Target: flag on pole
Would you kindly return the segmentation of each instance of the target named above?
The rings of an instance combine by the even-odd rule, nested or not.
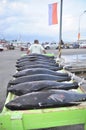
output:
[[[58,24],[58,22],[57,9],[58,3],[52,3],[54,4],[50,4],[48,5],[49,9],[48,7],[49,11],[48,9],[49,13],[48,11],[49,15],[49,25]]]
[[[80,33],[78,33],[78,40],[80,40]]]

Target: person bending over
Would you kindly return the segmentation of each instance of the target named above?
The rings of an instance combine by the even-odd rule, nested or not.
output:
[[[29,49],[28,47],[27,54],[33,53],[42,54],[44,53],[45,55],[46,52],[42,45],[38,43],[40,42],[38,40],[34,40],[34,44],[31,45]]]

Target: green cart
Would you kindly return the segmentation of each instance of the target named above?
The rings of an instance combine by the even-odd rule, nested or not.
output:
[[[35,130],[48,129],[50,130],[56,127],[61,126],[77,125],[81,124],[82,126],[83,124],[84,130],[86,130],[86,102],[82,102],[82,104],[78,106],[67,107],[44,109],[31,110],[17,111],[11,111],[7,109],[6,110],[5,106],[1,114],[0,115],[0,130],[33,130],[33,129]],[[11,93],[9,93],[6,101],[7,102],[14,98],[14,94],[13,96]]]
[[[45,109],[29,110],[19,111],[11,111],[9,110],[4,107],[2,113],[0,115],[0,130],[52,130],[57,130],[54,128],[58,127],[57,128],[61,126],[61,127],[70,126],[78,125],[82,125],[84,130],[86,130],[86,102],[82,102],[79,106],[66,107]],[[16,96],[10,93],[9,93],[6,100],[6,103],[13,99]],[[80,88],[77,90],[82,92]]]

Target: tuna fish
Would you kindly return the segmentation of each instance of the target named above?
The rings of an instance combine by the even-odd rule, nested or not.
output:
[[[15,74],[12,76],[17,78],[18,77],[30,75],[37,74],[48,74],[56,76],[68,76],[68,73],[64,73],[56,71],[51,70],[44,68],[34,68],[30,69],[26,69],[21,71],[19,71]]]
[[[41,58],[50,59],[54,59],[54,56],[50,56],[39,54],[30,54],[28,55],[27,55],[23,57],[22,56],[19,60],[18,58],[18,61],[28,58],[32,58],[30,59],[35,58]]]
[[[16,69],[19,71],[29,68],[45,68],[56,71],[59,70],[63,69],[63,67],[61,66],[57,67],[53,66],[55,67],[52,66],[40,64],[35,64],[37,65],[32,64],[34,65],[27,65]]]
[[[76,105],[80,104],[80,102],[85,101],[86,101],[86,94],[82,93],[75,92],[71,91],[59,90],[48,90],[46,91],[42,91],[30,93],[23,95],[18,97],[13,100],[12,100],[5,105],[6,107],[7,108],[11,110],[23,110],[34,109],[47,108],[60,107]]]
[[[53,80],[58,82],[67,81],[71,80],[71,77],[69,76],[64,77],[66,76],[57,76],[46,74],[34,74],[36,75],[25,76],[17,78],[14,80],[9,81],[8,86],[9,87],[11,85],[13,85],[21,83],[34,81],[47,80]]]
[[[56,63],[55,60],[47,59],[42,58],[34,59],[29,59],[27,58],[16,62],[17,64],[29,61],[29,62],[38,61],[42,61],[47,62],[50,63],[48,62],[52,63]]]
[[[26,61],[34,61],[39,60],[46,61],[49,62],[47,61],[51,62],[55,63],[55,62],[54,58],[52,58],[44,56],[27,56],[22,58],[21,58],[17,60],[17,64],[18,63]]]
[[[62,90],[76,89],[79,87],[78,82],[68,83],[69,82],[65,83],[66,82],[62,83],[64,82],[59,82],[53,81],[45,80],[43,81],[37,81],[29,82],[21,83],[16,85],[12,85],[14,86],[8,88],[8,92],[10,92],[14,94],[19,96],[22,95],[26,94],[27,93],[33,92],[46,90],[53,89],[64,89]]]
[[[28,61],[17,64],[16,63],[16,67],[21,67],[27,65],[40,64],[53,66],[57,66],[56,67],[60,65],[57,63],[55,63],[45,62],[41,60],[42,61],[32,61],[34,62],[30,61],[32,62]]]

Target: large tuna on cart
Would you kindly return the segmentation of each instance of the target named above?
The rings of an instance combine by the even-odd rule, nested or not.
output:
[[[84,85],[85,87],[85,80],[83,84],[78,84],[83,80],[76,76],[75,75],[72,79],[73,74],[64,70],[63,66],[59,66],[59,63],[56,63],[55,58],[54,56],[48,55],[49,56],[44,55],[40,55],[32,54],[34,55],[25,56],[19,59],[18,60],[16,64],[17,68],[18,71],[14,74],[13,78],[14,77],[12,81],[9,81],[7,91],[7,98],[2,112],[0,115],[0,130],[32,130],[30,129],[39,130],[60,130],[64,129],[69,130],[69,129],[76,130],[76,129],[81,130],[83,129],[86,130],[86,104],[85,99],[86,101],[86,95],[82,86]],[[41,67],[37,67],[38,64]]]

